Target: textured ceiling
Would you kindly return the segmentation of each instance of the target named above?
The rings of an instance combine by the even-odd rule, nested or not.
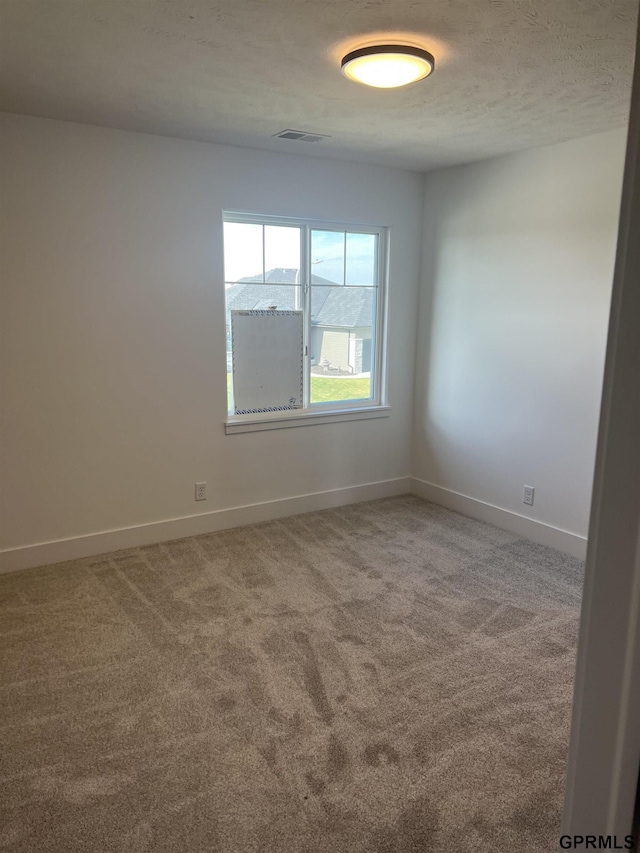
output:
[[[245,145],[281,151],[356,159],[423,170],[607,130],[626,124],[639,0],[217,0],[0,0],[0,110],[187,138]],[[434,76],[401,90],[371,90],[344,79],[339,71],[339,58],[350,49],[380,38],[412,40],[427,47],[437,57]],[[270,136],[287,127],[332,135],[321,144],[273,140]]]

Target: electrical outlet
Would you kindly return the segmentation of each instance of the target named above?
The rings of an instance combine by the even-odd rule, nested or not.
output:
[[[195,501],[203,501],[207,499],[206,490],[206,482],[195,483]]]
[[[534,487],[525,485],[524,488],[523,499],[523,503],[528,505],[533,506],[534,502],[534,495],[535,491]]]

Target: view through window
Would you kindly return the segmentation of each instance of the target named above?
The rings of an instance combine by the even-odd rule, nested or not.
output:
[[[348,227],[331,223],[315,224],[299,221],[226,214],[224,224],[224,256],[227,344],[228,412],[235,415],[233,380],[234,355],[238,364],[243,353],[233,352],[233,312],[302,312],[304,326],[302,364],[304,383],[302,409],[311,412],[331,408],[348,409],[379,404],[383,319],[383,268],[385,232],[384,228]],[[255,347],[261,346],[256,335]]]

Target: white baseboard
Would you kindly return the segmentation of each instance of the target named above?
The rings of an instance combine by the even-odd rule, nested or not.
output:
[[[543,545],[554,548],[579,559],[585,559],[587,542],[585,537],[567,531],[495,506],[420,479],[412,477],[411,492],[429,501],[500,528]]]
[[[1,551],[0,556],[0,574],[45,565],[176,539],[187,537],[318,510],[409,493],[411,489],[411,477],[383,481],[220,510],[186,517],[177,518]]]
[[[416,478],[400,478],[215,511],[17,548],[0,551],[0,574],[156,543],[349,504],[410,493],[531,540],[584,560],[586,552],[586,538]]]

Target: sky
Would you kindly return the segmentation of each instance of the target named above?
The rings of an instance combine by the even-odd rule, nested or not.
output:
[[[287,268],[300,268],[300,229],[296,227],[274,226],[265,226],[249,223],[228,223],[224,223],[225,268],[225,282],[232,282],[261,274],[263,263],[263,229],[264,233],[264,256],[265,272],[278,267]],[[370,285],[375,283],[375,235],[350,233],[345,237],[344,233],[313,229],[312,234],[311,256],[313,273],[338,284],[343,284],[346,269],[346,283],[350,285]],[[346,242],[346,265],[344,258]]]

